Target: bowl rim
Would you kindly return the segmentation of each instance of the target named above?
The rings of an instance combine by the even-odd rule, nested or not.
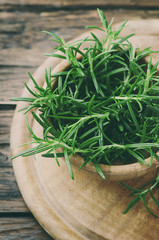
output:
[[[156,170],[159,166],[159,161],[157,161],[154,157],[152,162],[151,164],[151,158],[149,157],[145,159],[145,164],[139,164],[138,162],[130,164],[120,165],[113,165],[99,164],[106,178],[106,180],[116,181],[117,180],[129,180],[140,177],[153,171],[155,172]],[[88,164],[86,164],[80,171],[82,170],[83,171],[87,174],[92,174],[98,178],[102,179],[101,178],[101,177],[97,172],[92,162]],[[75,155],[74,154],[71,158],[71,164],[77,168],[79,168],[81,164],[82,164],[84,160],[81,156]]]

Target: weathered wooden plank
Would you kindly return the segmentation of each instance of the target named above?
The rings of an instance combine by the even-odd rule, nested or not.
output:
[[[15,217],[1,217],[0,220],[0,239],[3,240],[15,240],[19,239],[28,240],[50,240],[52,239],[42,228],[32,216],[24,217],[16,217],[16,214]]]
[[[50,4],[48,5],[58,6],[62,6],[63,4],[63,0],[57,0],[59,1],[53,0],[39,0],[41,1],[35,0],[10,0],[4,1],[6,0],[1,0],[0,4],[5,6],[10,5],[16,6],[18,5],[19,7],[25,5],[23,6],[30,5],[46,5]]]
[[[39,54],[42,58],[42,53],[47,51],[51,49],[51,47],[56,45],[56,43],[51,43],[48,40],[49,37],[45,34],[40,32],[43,30],[51,31],[67,40],[68,40],[76,36],[85,30],[85,25],[99,25],[101,24],[96,10],[87,10],[83,11],[79,10],[75,11],[64,11],[48,12],[42,11],[38,13],[34,13],[26,12],[27,13],[18,12],[14,14],[9,12],[5,12],[0,14],[0,33],[2,34],[0,40],[0,45],[3,50],[1,59],[0,64],[3,65],[7,64],[15,66],[20,63],[20,66],[26,66],[34,64],[35,67],[34,61],[39,64],[40,63]],[[105,10],[109,22],[113,16],[115,17],[114,21],[117,22],[127,19],[155,18],[159,18],[159,10],[154,11],[134,10],[126,10],[119,9],[115,10]],[[18,23],[18,29],[17,29],[11,33],[8,33],[8,24],[10,25],[10,29],[15,29]],[[33,63],[29,62],[32,58]],[[21,49],[26,50],[26,53]],[[15,54],[13,59],[12,56],[13,54]],[[6,29],[6,32],[3,31]]]
[[[11,167],[0,167],[0,208],[0,213],[19,212],[29,212],[29,211],[25,204],[23,200],[20,192],[17,185],[13,171],[13,168]],[[2,157],[0,154],[0,162]]]
[[[7,101],[9,102],[5,101],[6,102],[0,101],[0,110],[14,110],[16,106],[16,102],[14,101]]]
[[[12,165],[11,161],[10,160],[10,147],[8,143],[8,145],[4,145],[0,144],[0,168],[7,167],[11,167]]]
[[[12,168],[0,168],[0,179],[1,177],[0,186],[0,190],[1,188],[0,195],[0,199],[2,200],[6,199],[10,200],[8,199],[19,198],[20,196],[20,194],[18,190],[17,192],[17,188],[13,172]]]
[[[21,212],[29,212],[29,211],[24,202],[16,182],[12,166],[12,162],[10,159],[10,147],[9,143],[10,139],[10,128],[12,123],[12,119],[14,112],[14,110],[1,110],[0,113],[0,214],[4,213]]]
[[[10,129],[12,121],[14,110],[8,110],[10,111],[5,110],[1,110],[0,113],[0,213],[15,212],[27,212],[29,211],[26,206],[22,198],[17,185],[14,175],[12,165],[12,163],[10,159],[10,148],[9,143],[10,133]]]
[[[8,103],[12,104],[14,103],[10,101],[10,98],[16,97],[21,95],[21,92],[24,87],[24,82],[27,82],[29,78],[27,72],[31,72],[32,73],[35,71],[36,67],[27,67],[20,66],[14,67],[8,67],[4,66],[3,68],[0,68],[0,86],[1,84],[0,91],[0,101],[4,102],[8,102]],[[12,61],[11,59],[14,58],[14,54],[12,55],[10,61]],[[32,59],[33,63],[34,65],[34,61]],[[1,110],[1,105],[0,108]],[[22,52],[24,52],[23,50]]]
[[[1,146],[5,145],[9,145],[10,135],[10,129],[12,121],[12,117],[13,117],[14,110],[1,110],[0,113],[0,149],[1,147]]]
[[[19,7],[29,5],[29,6],[33,5],[37,6],[42,5],[40,6],[45,6],[47,7],[48,5],[56,7],[60,7],[62,8],[66,6],[78,6],[82,7],[83,6],[87,6],[96,7],[97,5],[100,6],[142,6],[148,6],[150,7],[155,6],[159,6],[159,4],[158,0],[149,1],[147,0],[139,0],[141,1],[135,0],[131,1],[127,0],[99,0],[98,2],[98,4],[96,0],[89,1],[79,0],[72,1],[74,0],[58,0],[60,1],[52,0],[31,0],[33,1],[27,0],[1,0],[1,4],[3,4],[7,6],[15,6],[19,5]]]
[[[11,217],[14,213],[22,213],[23,216],[23,213],[30,213],[30,212],[27,207],[22,198],[16,198],[8,199],[8,197],[5,198],[7,199],[0,199],[0,215],[3,216],[7,213],[8,214],[9,212]]]

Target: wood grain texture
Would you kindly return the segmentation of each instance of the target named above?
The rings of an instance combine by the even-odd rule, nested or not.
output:
[[[0,217],[0,239],[3,240],[15,240],[19,239],[26,240],[43,240],[41,239],[47,240],[51,240],[52,238],[45,232],[42,229],[37,222],[33,216],[25,216],[23,217],[16,215],[13,217]]]
[[[10,131],[12,120],[13,115],[14,111],[0,110],[0,147],[6,144],[7,145],[9,145],[10,137]]]
[[[2,167],[0,167],[0,190],[1,188],[0,195],[0,213],[10,213],[17,212],[15,213],[24,212],[29,212],[29,211],[24,202],[21,196],[21,194],[17,185],[13,171],[12,167],[6,167],[8,168]],[[0,155],[0,159],[1,161],[1,157]]]
[[[10,148],[9,144],[0,144],[0,168],[9,167],[7,168],[11,167],[11,161],[9,159]]]
[[[114,7],[121,6],[125,6],[129,7],[133,6],[138,7],[136,6],[149,7],[154,7],[159,6],[159,4],[158,0],[149,1],[147,0],[139,0],[141,1],[135,0],[99,0],[98,2],[95,0],[90,1],[78,0],[58,0],[60,1],[54,0],[31,0],[33,1],[29,0],[1,0],[1,4],[3,4],[6,6],[20,6],[27,5],[32,6],[30,5],[40,6],[38,5],[45,6],[49,5],[51,6],[64,8],[66,6],[72,7],[77,6],[92,6],[90,7],[95,6],[93,7],[100,6],[116,6]]]
[[[1,188],[0,195],[0,213],[19,212],[27,212],[29,211],[24,202],[21,196],[21,194],[17,185],[13,171],[11,159],[10,161],[10,148],[9,144],[10,140],[10,131],[14,110],[10,111],[4,110],[0,110],[0,190]]]

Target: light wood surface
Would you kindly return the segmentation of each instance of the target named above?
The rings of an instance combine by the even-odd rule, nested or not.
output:
[[[20,193],[16,183],[10,159],[10,145],[9,141],[11,124],[15,106],[15,103],[9,101],[10,97],[20,96],[24,85],[24,81],[28,81],[27,71],[33,72],[47,58],[42,54],[45,52],[50,52],[55,45],[48,40],[48,37],[40,32],[42,30],[52,31],[65,38],[67,41],[82,33],[85,29],[84,26],[89,25],[101,25],[97,16],[96,9],[98,7],[104,10],[109,21],[113,16],[115,23],[127,19],[159,19],[159,4],[158,0],[146,1],[127,1],[123,0],[109,1],[65,1],[41,0],[37,1],[23,0],[1,0],[0,3],[0,89],[0,185],[1,189],[0,194],[0,239],[4,240],[15,240],[19,239],[47,240],[51,239],[39,225],[34,218],[26,206]],[[155,37],[159,36],[156,32]]]
[[[35,159],[32,157],[14,159],[13,164],[15,175],[21,192],[30,210],[42,226],[50,235],[56,239],[63,240],[71,239],[78,240],[92,239],[105,240],[107,239],[112,240],[116,239],[120,240],[147,239],[157,239],[159,231],[159,220],[150,215],[146,210],[142,201],[135,206],[130,212],[125,215],[122,214],[130,200],[128,197],[128,191],[122,187],[118,181],[109,181],[109,178],[105,181],[99,178],[96,178],[94,174],[89,175],[82,171],[78,172],[78,168],[73,165],[75,180],[71,180],[65,164],[64,160],[60,160],[60,169],[55,162],[49,159],[44,159],[38,154]],[[144,48],[151,41],[154,49],[158,49],[159,45],[156,41],[155,33],[159,30],[159,20],[138,20],[129,22],[129,27],[125,32],[125,34],[133,31],[137,35],[132,38],[132,42],[138,47]],[[21,113],[17,111],[26,105],[26,103],[19,103],[13,121],[11,133],[11,146],[12,156],[29,147],[25,145],[19,150],[18,146],[26,142],[30,135],[26,127],[25,116]],[[36,72],[34,76],[40,86],[44,85],[44,78],[45,68],[51,66],[54,72],[58,71],[64,65],[62,60],[52,58],[48,58]],[[144,175],[145,172],[142,169],[143,176],[139,174],[138,170],[134,168],[140,177],[127,182],[125,182],[134,187],[144,184],[149,179],[157,174],[159,168],[155,168],[153,172]],[[30,113],[28,116],[29,122],[31,127],[37,136],[42,136],[42,130]],[[110,168],[108,173],[110,178],[116,174],[116,170],[114,171]],[[28,97],[29,93],[24,89],[22,96]],[[152,205],[152,210],[157,214],[158,210],[156,206]],[[123,169],[121,181],[126,174]],[[152,203],[152,198],[147,199],[148,204]],[[33,89],[33,85],[31,81],[29,83],[30,88]],[[158,190],[154,196],[159,197]],[[152,30],[153,25],[157,27]],[[149,230],[153,228],[153,232]]]

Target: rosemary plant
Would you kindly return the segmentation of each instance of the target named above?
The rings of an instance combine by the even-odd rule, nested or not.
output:
[[[35,86],[36,90],[34,93],[25,83],[26,88],[32,94],[32,98],[14,98],[14,100],[29,102],[28,106],[24,109],[26,114],[30,110],[35,120],[43,127],[43,138],[37,137],[30,127],[27,121],[27,126],[32,136],[32,142],[38,145],[25,151],[13,157],[34,155],[41,152],[44,157],[55,158],[59,166],[58,157],[64,156],[70,174],[73,180],[74,177],[70,162],[70,157],[74,154],[78,154],[82,156],[84,161],[80,169],[86,164],[93,163],[98,173],[104,178],[105,177],[100,167],[100,163],[110,165],[114,164],[119,160],[124,164],[136,162],[140,164],[146,164],[145,159],[149,155],[151,158],[151,164],[154,157],[159,160],[157,153],[159,146],[159,120],[158,116],[159,110],[159,91],[157,69],[159,62],[152,66],[152,56],[148,64],[144,60],[144,58],[154,52],[149,47],[141,51],[130,43],[129,39],[133,34],[124,37],[120,37],[120,33],[128,21],[124,21],[116,31],[112,26],[113,20],[109,25],[103,12],[98,9],[99,16],[103,25],[103,28],[88,26],[87,28],[95,28],[102,32],[103,37],[100,41],[97,36],[92,32],[90,37],[72,42],[68,44],[64,40],[53,33],[44,32],[52,36],[51,40],[59,43],[55,49],[62,53],[46,54],[51,57],[57,57],[68,61],[69,67],[63,71],[52,75],[50,69],[45,73],[46,89],[40,87],[30,73],[28,73]],[[136,197],[129,205],[127,211],[140,199],[142,198],[148,210],[146,203],[145,195],[149,192],[156,204],[159,204],[152,193],[152,189],[158,185],[159,179],[158,177],[152,182],[152,186],[147,189],[143,188],[136,190],[124,185],[132,190]],[[31,110],[38,109],[41,114],[37,115]],[[62,154],[56,151],[60,146],[63,150]],[[77,54],[81,56],[80,60],[77,60]],[[86,42],[89,47],[83,47]]]

